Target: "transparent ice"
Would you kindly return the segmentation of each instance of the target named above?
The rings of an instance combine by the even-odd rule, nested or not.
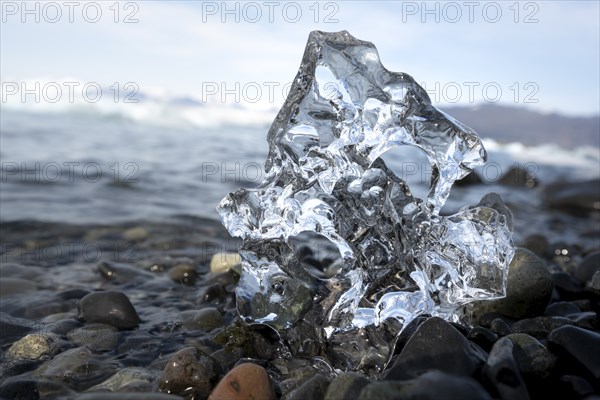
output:
[[[453,216],[439,216],[453,183],[486,161],[486,152],[475,132],[432,106],[427,93],[408,74],[390,72],[382,66],[374,44],[356,39],[345,31],[333,33],[315,31],[310,34],[302,62],[285,103],[268,132],[269,153],[265,164],[266,178],[257,189],[240,189],[224,197],[218,208],[223,223],[231,235],[242,238],[242,272],[236,291],[238,311],[247,322],[267,324],[279,331],[295,356],[327,355],[337,369],[359,369],[369,373],[382,371],[393,352],[396,337],[407,324],[421,314],[436,315],[452,320],[457,318],[457,308],[470,301],[504,297],[507,271],[514,249],[505,216],[488,207],[466,207]],[[406,183],[386,167],[380,156],[392,148],[406,145],[415,146],[426,154],[433,170],[427,199],[415,198]]]

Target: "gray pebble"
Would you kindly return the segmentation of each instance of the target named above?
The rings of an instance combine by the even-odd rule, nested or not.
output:
[[[96,322],[108,324],[120,329],[128,329],[137,327],[141,321],[135,309],[126,295],[121,292],[111,291],[104,291],[100,292],[94,292],[89,294],[82,298],[78,305],[79,314],[78,317],[88,322]]]
[[[153,374],[145,368],[137,367],[125,367],[103,382],[92,387],[88,391],[108,390],[114,392],[118,391],[127,385],[142,383],[143,384],[151,383],[155,378],[154,374]]]
[[[89,323],[68,333],[67,338],[78,346],[86,346],[95,351],[105,351],[112,350],[117,344],[120,338],[120,334],[117,328],[111,325],[100,323]]]
[[[112,363],[100,358],[96,355],[88,348],[84,346],[68,350],[55,356],[54,358],[41,365],[38,369],[33,372],[34,376],[66,382],[80,382],[97,379],[101,381],[116,372],[116,366]]]
[[[215,307],[207,307],[199,310],[189,310],[185,311],[180,314],[183,326],[191,330],[197,330],[210,331],[218,327],[224,326],[224,319],[221,313]]]

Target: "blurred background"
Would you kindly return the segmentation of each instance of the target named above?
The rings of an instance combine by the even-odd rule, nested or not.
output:
[[[299,65],[310,30],[347,31],[359,39],[374,42],[387,69],[409,73],[426,89],[435,105],[479,132],[489,153],[489,164],[476,173],[487,185],[482,189],[457,188],[448,203],[448,212],[478,201],[483,192],[499,191],[511,201],[537,207],[529,192],[513,188],[600,177],[599,90],[599,3],[590,1],[510,2],[311,1],[307,2],[172,2],[150,1],[99,2],[2,2],[2,8],[0,74],[2,86],[0,149],[1,168],[0,221],[33,220],[73,223],[108,223],[135,220],[158,220],[181,216],[199,216],[217,219],[216,204],[231,190],[259,185],[267,149],[266,131],[283,102]],[[430,170],[427,161],[413,149],[399,149],[385,159],[422,197],[426,194]],[[500,179],[513,169],[527,172],[526,180],[517,177],[503,186]]]

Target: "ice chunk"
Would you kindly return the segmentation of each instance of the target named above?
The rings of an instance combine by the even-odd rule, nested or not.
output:
[[[315,330],[313,337],[321,337],[327,342],[325,348],[337,368],[380,372],[393,352],[394,339],[404,326],[419,315],[428,314],[454,319],[458,307],[470,301],[502,297],[505,293],[507,267],[514,252],[510,232],[504,215],[485,207],[466,208],[454,216],[444,217],[438,215],[449,194],[452,184],[486,161],[486,153],[476,133],[432,106],[427,93],[408,74],[391,72],[383,67],[373,44],[353,38],[348,32],[327,33],[316,31],[310,34],[301,65],[285,102],[268,133],[269,152],[265,166],[266,180],[257,189],[240,189],[224,198],[218,208],[223,223],[232,236],[242,237],[242,275],[236,291],[239,312],[247,321],[267,324],[279,330],[284,338],[292,332]],[[425,153],[432,167],[430,190],[426,199],[414,198],[407,184],[390,170],[379,157],[388,150],[401,145],[414,146]],[[298,240],[308,233],[313,235],[312,244],[318,253],[328,247],[336,250],[315,255],[309,265],[298,256]],[[309,328],[295,329],[300,324]]]

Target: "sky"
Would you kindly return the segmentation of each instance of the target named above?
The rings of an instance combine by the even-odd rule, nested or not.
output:
[[[37,2],[5,1],[1,3],[2,19],[0,34],[0,78],[2,82],[2,103],[38,82],[42,91],[50,81],[62,88],[61,96],[67,96],[70,82],[79,82],[78,90],[90,83],[112,88],[110,94],[119,100],[136,91],[155,95],[184,96],[204,102],[218,102],[259,108],[280,106],[299,65],[310,30],[338,31],[346,30],[359,39],[370,41],[377,46],[382,62],[389,70],[408,73],[429,92],[433,102],[438,105],[496,103],[523,106],[540,111],[586,116],[599,114],[600,10],[598,1],[467,1],[445,2],[399,1],[343,1],[165,2],[157,1]]]

